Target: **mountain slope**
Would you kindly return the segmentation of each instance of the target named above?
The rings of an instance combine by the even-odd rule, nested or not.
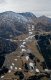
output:
[[[4,36],[6,37],[9,36],[7,37],[14,36],[27,32],[26,31],[26,27],[27,19],[17,13],[9,11],[7,12],[1,13],[0,16],[0,36]]]
[[[47,23],[51,23],[51,18],[49,18],[45,16],[40,16],[38,19],[39,22],[43,22],[49,24]]]
[[[51,18],[49,18],[45,16],[39,16],[41,17],[37,18],[36,23],[35,30],[39,30],[42,31],[40,30],[45,31],[51,31]]]
[[[18,13],[20,14],[26,18],[27,18],[28,21],[34,23],[34,22],[37,18],[33,13],[29,12],[24,12],[26,13]]]
[[[0,37],[10,38],[11,37],[17,36],[24,33],[28,33],[28,24],[29,24],[31,28],[32,24],[34,25],[36,31],[37,30],[50,31],[51,31],[51,18],[45,17],[47,16],[42,16],[38,18],[32,13],[28,12],[22,13],[17,13],[10,11],[5,11],[7,12],[0,13]]]

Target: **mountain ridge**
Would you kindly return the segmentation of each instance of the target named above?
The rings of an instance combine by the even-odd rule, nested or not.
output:
[[[0,37],[4,37],[2,36],[7,37],[8,35],[8,37],[12,36],[16,36],[24,33],[28,33],[28,23],[31,27],[33,23],[33,25],[34,25],[36,29],[34,30],[40,30],[38,29],[42,30],[40,29],[45,30],[46,30],[46,27],[48,30],[48,27],[50,31],[51,29],[51,18],[45,17],[47,16],[36,17],[33,13],[29,12],[22,13],[18,13],[11,11],[5,11],[7,12],[0,13]],[[40,26],[40,27],[39,28],[39,26]]]

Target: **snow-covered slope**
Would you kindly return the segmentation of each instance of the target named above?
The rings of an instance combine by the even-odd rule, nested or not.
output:
[[[21,13],[17,13],[10,11],[5,11],[7,12],[0,13],[0,37],[11,37],[19,35],[24,33],[28,33],[28,25],[32,26],[32,24],[36,27],[35,30],[40,30],[38,29],[42,30],[40,29],[44,30],[48,30],[47,31],[51,30],[51,19],[44,16],[37,18],[34,14],[29,12]]]
[[[33,13],[29,12],[24,12],[26,13],[18,13],[20,14],[26,18],[29,22],[34,22],[37,18]]]
[[[8,12],[4,12],[0,14],[0,36],[8,36],[13,35],[11,36],[15,35],[13,36],[18,35],[22,33],[25,33],[26,31],[27,23],[27,19],[23,16],[17,13],[10,11],[6,11]]]

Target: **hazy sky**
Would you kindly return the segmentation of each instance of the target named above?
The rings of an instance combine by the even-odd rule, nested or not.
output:
[[[51,0],[0,0],[0,12],[9,11],[22,12],[33,12],[36,16],[45,15],[51,17]]]

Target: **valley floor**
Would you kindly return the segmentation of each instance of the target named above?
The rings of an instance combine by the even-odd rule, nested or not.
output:
[[[5,66],[9,69],[8,72],[0,77],[0,80],[29,80],[28,78],[31,76],[38,76],[36,77],[41,76],[43,75],[44,76],[40,79],[43,80],[48,80],[47,74],[45,73],[45,69],[43,69],[43,67],[42,62],[46,62],[45,61],[42,55],[38,50],[37,45],[38,45],[36,39],[35,40],[35,35],[33,31],[31,30],[30,29],[29,34],[24,35],[26,34],[24,34],[20,36],[19,35],[16,39],[15,37],[15,40],[12,41],[16,41],[14,42],[18,43],[18,48],[13,52],[5,56],[5,61],[3,65],[4,66]],[[20,75],[18,76],[14,74],[18,71],[19,71],[23,73],[24,77],[21,79],[20,79]],[[39,80],[38,78],[37,80]]]

